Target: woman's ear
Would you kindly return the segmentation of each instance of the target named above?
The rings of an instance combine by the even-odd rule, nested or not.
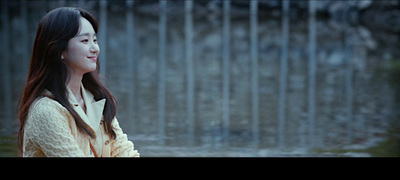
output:
[[[66,52],[67,51],[63,51],[62,53],[61,51],[61,60],[65,60]]]

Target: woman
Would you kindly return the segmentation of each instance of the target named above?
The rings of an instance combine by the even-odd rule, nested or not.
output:
[[[33,48],[27,83],[25,87],[19,103],[19,111],[20,129],[18,135],[19,147],[23,157],[61,156],[98,157],[138,157],[139,153],[134,148],[133,144],[122,131],[116,118],[116,102],[114,97],[99,80],[99,63],[98,56],[100,51],[96,35],[98,27],[96,19],[88,12],[80,8],[62,7],[51,11],[43,17],[39,24]]]

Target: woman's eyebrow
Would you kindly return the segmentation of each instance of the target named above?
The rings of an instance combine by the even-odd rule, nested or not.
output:
[[[76,37],[86,36],[90,36],[90,33],[83,33],[85,34],[81,34]],[[97,36],[96,32],[95,34],[94,32],[93,36]]]

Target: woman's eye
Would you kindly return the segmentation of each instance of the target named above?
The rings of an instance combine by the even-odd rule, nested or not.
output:
[[[85,39],[80,42],[87,43],[88,41],[88,39]]]

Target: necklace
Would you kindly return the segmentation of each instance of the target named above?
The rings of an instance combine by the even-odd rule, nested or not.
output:
[[[74,98],[76,98],[79,105],[84,111],[86,114],[86,109],[82,94],[80,94],[80,96]]]

